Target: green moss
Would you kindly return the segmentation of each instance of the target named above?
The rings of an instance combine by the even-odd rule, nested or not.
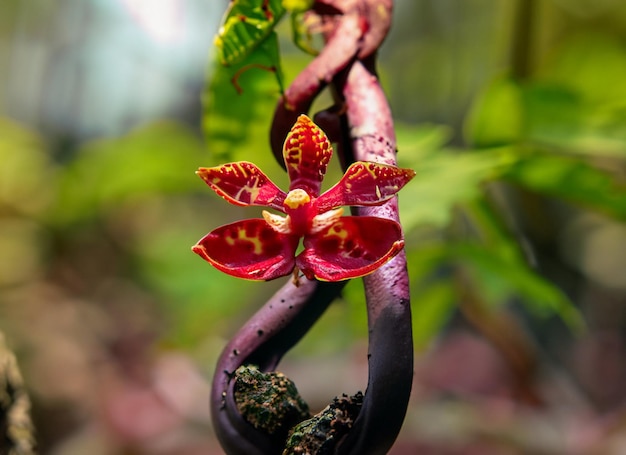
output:
[[[352,427],[353,423],[361,408],[364,395],[359,391],[356,395],[352,396],[343,395],[342,397],[336,397],[331,404],[315,416],[296,425],[289,434],[283,455],[302,455],[306,454],[329,455],[333,453],[337,443]]]
[[[246,420],[256,428],[272,434],[282,431],[286,432],[288,428],[301,421],[310,417],[308,406],[300,396],[294,383],[283,374],[276,372],[263,373],[256,366],[240,366],[235,373],[234,398],[239,411]]]

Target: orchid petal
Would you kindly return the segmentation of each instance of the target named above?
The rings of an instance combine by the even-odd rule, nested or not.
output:
[[[325,133],[305,115],[300,115],[284,142],[283,155],[290,180],[290,190],[298,188],[305,190],[311,196],[316,197],[320,194],[321,183],[326,172],[327,166],[332,154],[332,147]]]
[[[415,170],[399,168],[395,166],[372,162],[356,162],[349,166],[341,180],[317,199],[316,206],[318,213],[340,206],[365,206],[380,205],[392,197],[415,176]]]
[[[202,239],[191,249],[218,269],[232,276],[253,280],[269,280],[290,274],[294,270],[295,261],[294,257],[299,239],[293,236],[278,233],[262,219],[248,219],[216,228]]]
[[[196,173],[219,195],[234,205],[245,206],[251,205],[266,206],[283,211],[282,205],[287,193],[278,188],[257,166],[249,162],[241,161],[208,168],[200,168]]]
[[[349,216],[341,219],[316,235],[305,237],[304,242],[304,251],[297,256],[296,265],[304,274],[307,278],[328,281],[336,281],[364,276],[375,270],[392,258],[403,248],[404,244],[400,225],[394,221],[382,218],[361,216],[357,217]]]

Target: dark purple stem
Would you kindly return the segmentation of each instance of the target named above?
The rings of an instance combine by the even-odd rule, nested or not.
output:
[[[363,279],[365,290],[368,315],[369,339],[369,369],[368,386],[361,411],[352,429],[338,447],[337,454],[385,454],[393,444],[402,425],[408,404],[413,378],[413,348],[409,286],[405,254],[402,252],[387,264]],[[372,161],[396,165],[396,141],[390,109],[376,75],[367,69],[360,60],[351,65],[346,81],[337,92],[343,94],[348,122],[350,144],[346,144],[354,160]],[[357,214],[391,219],[399,222],[397,198],[393,198],[380,207],[362,207],[355,210]],[[368,60],[373,67],[373,57]]]
[[[273,371],[283,355],[300,340],[341,291],[346,282],[324,283],[300,278],[300,285],[296,287],[291,280],[287,283],[245,324],[224,349],[217,363],[212,385],[211,406],[212,419],[216,434],[225,451],[230,455],[264,455],[282,452],[284,440],[255,429],[252,425],[245,421],[235,406],[231,380],[233,372],[241,365],[256,365],[263,371]]]

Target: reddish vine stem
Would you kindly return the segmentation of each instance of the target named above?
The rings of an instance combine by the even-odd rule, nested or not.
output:
[[[368,362],[369,366],[368,386],[361,411],[352,429],[339,446],[337,453],[353,455],[364,453],[373,454],[385,454],[393,444],[402,425],[408,404],[413,378],[413,348],[409,284],[405,255],[402,251],[398,256],[373,273],[363,278],[368,316],[369,338]],[[372,161],[396,165],[396,142],[391,112],[376,75],[362,61],[356,61],[350,68],[345,82],[338,82],[335,91],[345,103],[348,133],[343,146],[354,160]],[[397,198],[393,198],[384,205],[377,207],[362,207],[355,210],[357,214],[391,219],[399,222]],[[375,63],[372,56],[366,63],[371,69]]]
[[[374,70],[374,55],[390,27],[392,0],[316,0],[313,9],[327,25],[326,46],[307,68],[295,79],[277,105],[270,135],[272,149],[281,165],[283,140],[299,114],[307,112],[318,93],[330,82],[339,107],[337,114],[327,110],[315,117],[331,137],[338,134],[338,153],[345,169],[354,160],[373,161],[396,165],[396,142],[390,110]],[[385,454],[393,444],[401,427],[408,403],[413,375],[413,350],[408,278],[405,255],[401,253],[384,266],[364,279],[369,328],[368,385],[361,410],[348,434],[338,444],[335,454]],[[255,429],[244,420],[234,405],[231,375],[239,365],[255,364],[265,371],[274,369],[282,357],[307,331],[339,293],[345,282],[325,283],[303,280],[298,288],[289,282],[252,317],[227,346],[219,359],[213,383],[211,409],[216,432],[227,453],[257,455],[281,453],[283,441]],[[357,215],[370,215],[399,221],[397,199],[393,198],[383,206],[357,209]]]
[[[314,99],[319,93],[333,78],[340,70],[348,66],[358,52],[360,45],[360,40],[364,32],[362,24],[357,16],[341,16],[331,34],[341,39],[329,39],[327,44],[316,58],[293,81],[279,100],[276,107],[270,135],[271,148],[279,164],[284,167],[282,152],[284,140],[299,115],[303,113],[307,113]]]

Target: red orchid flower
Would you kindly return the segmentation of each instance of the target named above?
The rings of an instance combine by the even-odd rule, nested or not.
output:
[[[290,180],[289,193],[282,191],[255,165],[249,162],[241,161],[210,168],[201,168],[196,172],[216,193],[234,205],[245,206],[264,206],[283,212],[286,217],[263,211],[263,219],[249,219],[218,227],[200,240],[192,250],[220,270],[232,276],[255,280],[271,280],[299,270],[309,279],[336,281],[363,276],[375,270],[392,258],[404,247],[400,224],[394,221],[377,217],[359,216],[343,216],[343,206],[365,206],[380,205],[395,195],[416,173],[412,170],[371,162],[356,162],[351,165],[337,184],[320,195],[321,184],[332,154],[332,147],[324,132],[305,115],[300,115],[284,142],[283,155]],[[303,239],[303,251],[296,255],[300,240]]]

